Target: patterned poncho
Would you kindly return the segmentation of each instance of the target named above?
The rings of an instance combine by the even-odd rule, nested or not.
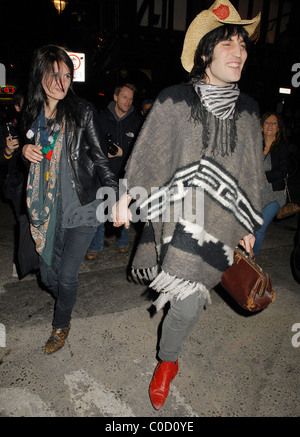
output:
[[[261,155],[262,139],[257,104],[250,98],[240,93],[236,103],[234,115],[226,120],[219,119],[205,108],[192,85],[177,85],[164,90],[158,97],[142,128],[127,166],[125,177],[132,197],[138,199],[145,225],[132,265],[134,275],[151,281],[150,287],[160,293],[155,305],[159,309],[172,298],[183,299],[192,293],[202,293],[208,300],[210,290],[220,282],[222,274],[232,263],[234,250],[239,240],[262,225],[261,206],[261,190],[264,176]]]

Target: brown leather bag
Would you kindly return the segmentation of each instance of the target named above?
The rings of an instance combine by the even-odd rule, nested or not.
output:
[[[272,302],[275,300],[275,292],[272,288],[270,277],[256,262],[254,258],[242,249],[237,247],[234,253],[234,260],[232,266],[227,269],[223,274],[221,281],[221,285],[240,306],[252,312],[256,312],[265,308]]]
[[[279,210],[276,217],[278,219],[282,219],[290,216],[295,214],[300,211],[300,206],[295,203],[291,202],[289,203],[288,203],[279,209]]]

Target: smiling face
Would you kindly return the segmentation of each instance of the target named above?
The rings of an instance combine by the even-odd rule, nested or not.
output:
[[[279,130],[278,121],[276,116],[272,114],[267,118],[263,124],[262,129],[265,138],[268,137],[272,139],[275,139],[276,135]]]
[[[211,62],[207,67],[205,71],[206,74],[205,81],[210,84],[220,86],[225,86],[240,80],[241,75],[247,56],[246,44],[240,35],[234,34],[228,40],[224,40],[215,45]]]
[[[43,88],[46,94],[48,101],[48,105],[52,107],[65,97],[68,91],[71,84],[71,74],[69,69],[64,62],[59,62],[59,67],[56,61],[53,66],[53,71],[48,74],[43,76],[42,83]]]

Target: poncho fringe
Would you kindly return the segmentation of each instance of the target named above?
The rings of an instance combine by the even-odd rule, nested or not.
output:
[[[197,292],[202,296],[211,304],[210,292],[202,284],[181,279],[175,276],[169,274],[163,271],[161,271],[156,278],[150,285],[151,288],[155,290],[160,292],[160,296],[154,302],[155,307],[159,310],[164,307],[165,304],[174,297],[178,300],[182,300],[194,293]]]
[[[159,292],[161,296],[153,302],[158,312],[173,296],[178,300],[182,300],[193,293],[198,292],[211,304],[210,292],[201,284],[181,279],[162,271],[158,275],[158,265],[152,268],[142,269],[132,269],[131,273],[133,278],[135,278],[142,282],[146,283],[152,281],[148,286],[152,289]]]

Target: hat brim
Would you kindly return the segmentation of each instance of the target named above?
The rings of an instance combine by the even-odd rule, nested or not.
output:
[[[190,72],[194,65],[194,58],[197,47],[202,38],[211,31],[223,25],[228,24],[239,25],[244,26],[250,37],[254,34],[261,18],[261,12],[254,18],[250,20],[220,20],[211,10],[205,10],[200,13],[193,21],[190,25],[186,33],[181,57],[181,61],[183,66],[186,71]]]

